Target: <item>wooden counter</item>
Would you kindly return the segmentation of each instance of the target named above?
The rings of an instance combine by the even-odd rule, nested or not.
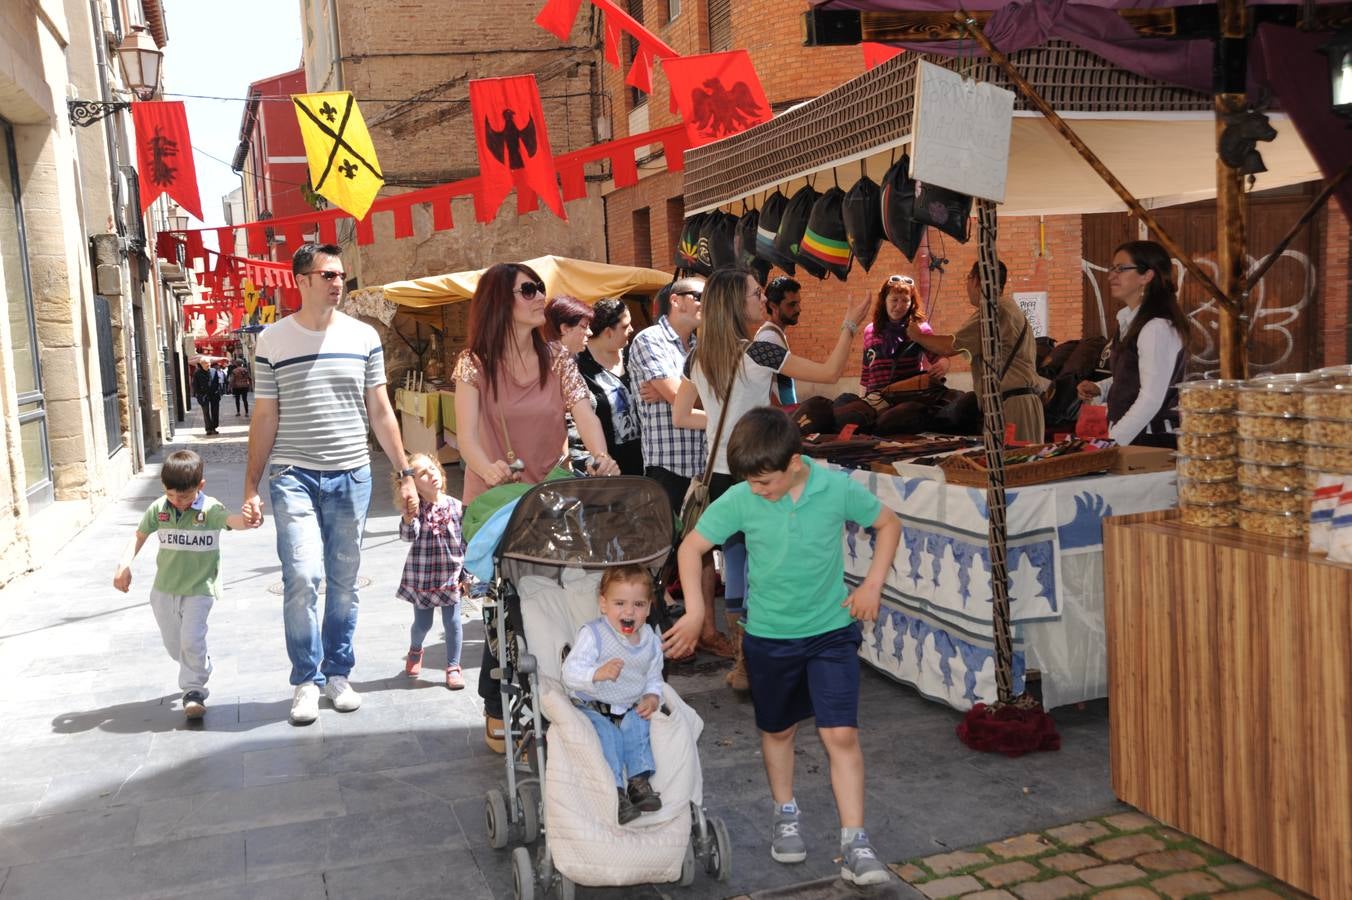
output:
[[[1352,898],[1352,568],[1308,555],[1302,542],[1247,534],[1234,529],[1203,529],[1178,523],[1175,510],[1106,519],[1104,528],[1112,783],[1118,798],[1320,898]]]

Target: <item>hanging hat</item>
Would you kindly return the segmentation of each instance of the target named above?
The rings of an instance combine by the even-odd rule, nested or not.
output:
[[[814,266],[823,272],[832,274],[842,281],[846,280],[851,264],[852,256],[841,211],[846,193],[838,187],[832,187],[823,194],[812,207],[807,227],[801,241],[798,256],[799,261],[815,275]]]
[[[678,268],[698,272],[700,268],[699,251],[700,234],[705,220],[705,214],[698,214],[685,220],[674,255],[673,263]],[[701,273],[708,275],[708,271]]]
[[[871,179],[863,175],[846,194],[842,206],[842,217],[851,251],[864,270],[868,272],[876,258],[885,235],[881,207],[881,188]]]
[[[820,195],[809,185],[804,185],[790,200],[781,219],[772,249],[770,259],[774,263],[792,274],[795,263],[799,262],[798,253],[800,244],[807,227],[812,208]],[[825,273],[819,269],[808,271],[820,279]]]
[[[710,274],[715,269],[736,265],[737,259],[734,249],[734,236],[738,221],[737,217],[718,209],[707,214],[701,233],[701,258],[707,257],[710,267]]]
[[[774,251],[774,242],[785,210],[788,205],[788,200],[780,191],[776,191],[766,199],[761,209],[757,228],[756,253],[757,257],[766,263],[778,265],[791,275],[796,272],[792,260],[783,260],[776,258]]]
[[[888,240],[902,252],[909,261],[913,261],[924,234],[924,224],[916,221],[913,214],[915,198],[915,183],[909,176],[909,156],[904,154],[889,168],[883,179],[880,208],[884,232]]]
[[[931,184],[918,183],[914,206],[914,216],[916,220],[932,226],[964,243],[969,240],[968,222],[971,215],[972,198],[954,191]]]

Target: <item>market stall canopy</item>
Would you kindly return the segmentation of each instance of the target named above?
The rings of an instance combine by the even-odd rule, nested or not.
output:
[[[827,93],[733,137],[686,152],[686,215],[718,207],[738,211],[741,201],[756,207],[764,193],[778,188],[788,194],[809,181],[850,187],[861,168],[877,181],[912,138],[916,70],[920,59],[955,69],[979,80],[1007,86],[1005,75],[986,58],[963,60],[908,52]],[[1019,69],[1147,208],[1214,198],[1216,189],[1215,122],[1211,95],[1172,86],[1119,69],[1094,54],[1059,40],[1038,48],[1019,51],[1011,57]],[[1091,168],[1022,97],[1016,97],[1003,216],[1121,211],[1126,206]],[[1319,179],[1319,168],[1285,115],[1272,115],[1277,140],[1260,146],[1268,171],[1256,175],[1255,191]]]
[[[969,0],[961,8],[984,19],[982,29],[994,45],[1006,55],[1066,41],[1107,61],[1111,68],[1166,84],[1212,93],[1218,6],[1203,0]],[[1285,138],[1294,129],[1325,179],[1335,178],[1352,160],[1346,122],[1332,111],[1327,58],[1322,49],[1352,18],[1352,5],[1333,0],[1247,0],[1252,37],[1248,43],[1247,93],[1252,101],[1272,99],[1286,118],[1276,125]],[[840,11],[865,15],[856,39],[883,42],[929,53],[968,56],[975,52],[970,40],[937,40],[957,31],[952,16],[957,5],[951,0],[811,0],[812,16]],[[1344,213],[1352,217],[1352,182],[1345,183],[1338,194]],[[1136,189],[1110,159],[1103,160],[1142,199],[1150,192]],[[1271,144],[1259,147],[1266,162]],[[1052,100],[1052,106],[1062,112],[1062,104]],[[1096,153],[1099,148],[1081,132]]]
[[[545,256],[523,262],[542,277],[549,296],[570,295],[589,303],[607,297],[619,297],[635,294],[651,297],[672,280],[670,274],[656,269],[618,265],[553,256]],[[479,279],[486,268],[391,283],[383,286],[383,298],[404,307],[423,309],[464,301],[471,299]]]

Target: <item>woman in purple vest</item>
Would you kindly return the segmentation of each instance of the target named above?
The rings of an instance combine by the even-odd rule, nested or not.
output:
[[[1178,419],[1176,386],[1183,376],[1189,323],[1177,300],[1171,258],[1161,245],[1151,241],[1130,241],[1117,247],[1107,278],[1111,297],[1126,306],[1117,313],[1118,327],[1110,346],[1109,366],[1113,377],[1100,382],[1084,381],[1077,388],[1082,401],[1108,404],[1109,436],[1120,445],[1131,444],[1175,448]]]

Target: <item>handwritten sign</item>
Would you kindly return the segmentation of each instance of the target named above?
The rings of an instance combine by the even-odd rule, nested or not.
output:
[[[918,66],[910,175],[917,181],[933,184],[968,195],[1000,202],[1004,200],[1014,97],[1013,92],[989,84],[966,80],[951,70],[921,60]]]
[[[1030,328],[1034,337],[1044,337],[1049,336],[1048,323],[1048,292],[1012,292],[1012,298],[1024,313],[1029,322]]]

